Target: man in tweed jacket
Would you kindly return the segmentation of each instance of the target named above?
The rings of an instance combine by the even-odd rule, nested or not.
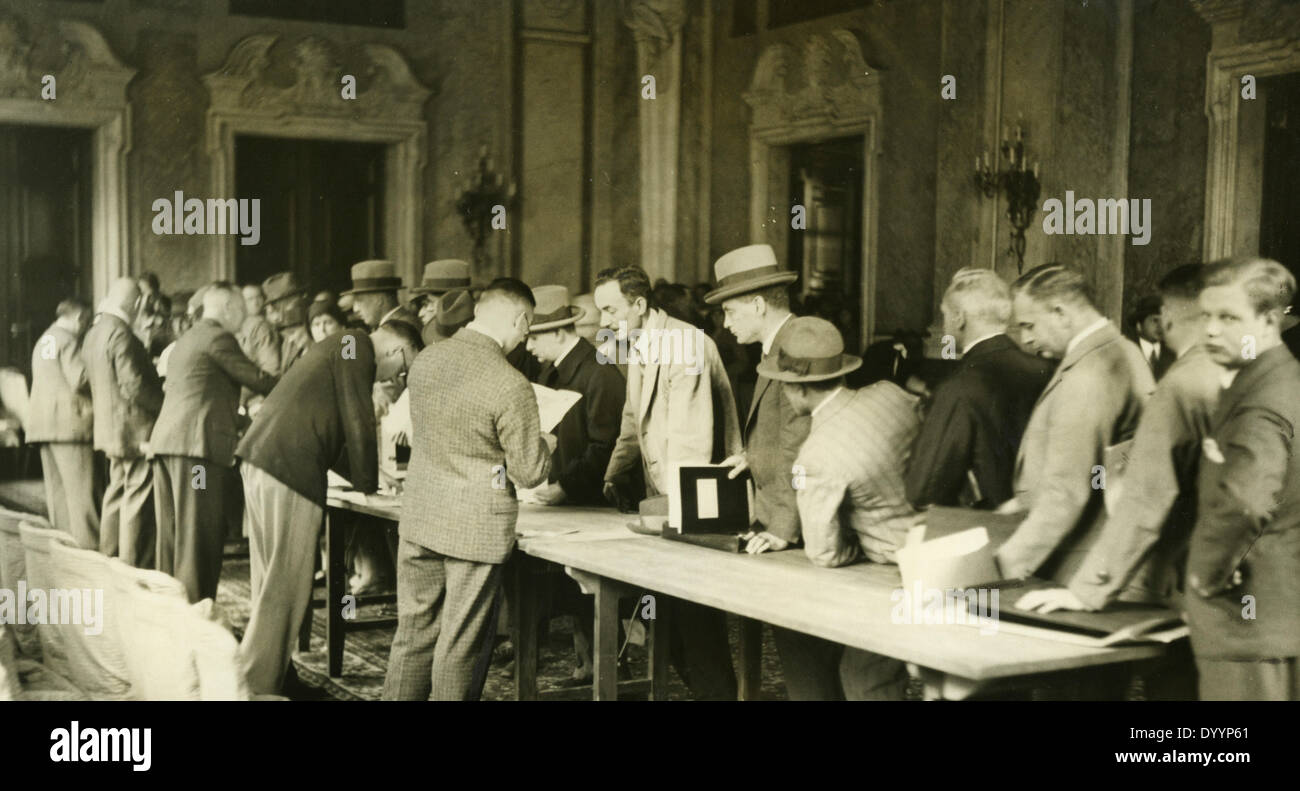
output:
[[[487,287],[475,308],[475,320],[447,341],[426,348],[414,361],[407,380],[411,390],[412,452],[403,499],[398,558],[398,628],[393,642],[383,696],[387,700],[474,700],[480,696],[490,655],[502,578],[502,565],[513,549],[518,506],[514,487],[534,488],[547,480],[551,467],[552,442],[541,435],[536,400],[529,382],[506,361],[506,354],[526,338],[535,308],[531,291],[516,279],[500,278]]]

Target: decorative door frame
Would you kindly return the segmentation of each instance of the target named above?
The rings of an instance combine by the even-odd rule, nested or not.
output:
[[[132,274],[128,248],[126,161],[130,137],[130,112],[125,89],[137,72],[117,59],[101,33],[87,22],[66,19],[38,27],[13,14],[0,16],[0,124],[73,127],[92,130],[91,217],[92,294],[96,302],[104,295],[111,280]],[[56,69],[38,68],[32,56],[34,49],[48,47],[60,53],[63,63]],[[42,99],[43,78],[54,76],[55,99]]]
[[[346,70],[335,56],[339,48],[319,36],[307,36],[297,41],[290,53],[295,82],[284,88],[267,78],[271,50],[283,37],[270,33],[250,35],[235,44],[221,69],[202,77],[212,98],[207,113],[207,150],[211,164],[212,197],[235,198],[235,135],[246,134],[290,138],[386,144],[384,183],[384,256],[395,263],[405,282],[415,285],[421,276],[423,183],[427,133],[423,106],[431,92],[416,80],[405,58],[390,46],[373,43],[360,45],[368,61]],[[211,272],[215,278],[234,279],[236,236],[217,236]],[[356,99],[343,99],[341,79],[346,72],[356,78]]]
[[[877,228],[882,80],[881,71],[867,64],[859,34],[839,27],[831,31],[808,35],[797,47],[786,43],[771,44],[759,56],[749,90],[742,96],[753,112],[750,130],[750,236],[752,243],[769,243],[782,257],[788,249],[791,215],[788,203],[790,145],[861,135],[863,139],[862,229],[861,334],[859,341],[864,349],[872,341],[876,311]]]

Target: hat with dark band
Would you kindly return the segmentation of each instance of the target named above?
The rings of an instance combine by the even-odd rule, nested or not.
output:
[[[781,269],[771,246],[766,244],[757,244],[739,248],[724,255],[715,262],[715,274],[717,278],[715,289],[706,294],[704,299],[707,304],[717,304],[727,299],[772,286],[789,284],[798,279],[797,273]]]
[[[438,334],[443,338],[449,338],[471,321],[474,315],[474,299],[468,289],[457,289],[446,293],[439,297],[435,297],[439,304],[438,312],[434,322]]]
[[[353,265],[351,269],[352,288],[343,292],[341,296],[375,292],[398,291],[402,286],[401,278],[397,276],[395,264],[385,260],[366,260]]]
[[[409,290],[412,295],[432,294],[440,295],[456,289],[468,289],[471,284],[469,263],[459,259],[440,259],[426,264],[424,268],[421,283]]]
[[[570,303],[568,288],[559,284],[535,287],[532,292],[536,304],[533,319],[529,329],[531,333],[542,332],[576,324],[579,319],[584,313],[583,309]]]
[[[306,287],[299,282],[294,273],[285,271],[273,274],[264,281],[262,288],[268,304],[299,295],[305,295],[307,291]]]
[[[844,353],[843,339],[838,329],[827,320],[815,317],[797,317],[790,320],[775,354],[769,354],[757,367],[757,373],[770,379],[783,382],[811,382],[831,380],[847,374],[862,366],[862,358]]]

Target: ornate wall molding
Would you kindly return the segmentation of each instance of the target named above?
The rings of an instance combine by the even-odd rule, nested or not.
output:
[[[1238,174],[1248,165],[1246,160],[1259,155],[1263,140],[1241,141],[1240,136],[1242,109],[1240,76],[1248,74],[1258,78],[1300,71],[1300,39],[1279,39],[1213,50],[1208,57],[1205,110],[1209,123],[1207,154],[1204,251],[1209,259],[1241,254],[1256,254],[1257,250],[1242,249],[1246,235],[1237,222],[1238,216],[1247,207],[1259,204],[1263,184],[1239,184]],[[1252,144],[1243,148],[1243,142]]]
[[[427,131],[423,107],[431,92],[416,80],[404,56],[389,46],[372,43],[362,44],[360,60],[346,61],[334,44],[318,36],[306,36],[290,44],[279,34],[255,34],[238,41],[220,68],[202,78],[211,96],[207,119],[207,147],[212,165],[211,189],[214,197],[234,197],[234,139],[237,134],[247,134],[388,144],[385,165],[385,255],[397,264],[407,283],[417,283],[421,272],[422,226],[420,220]],[[235,237],[215,237],[213,277],[232,278],[235,273]],[[341,79],[345,73],[356,77],[356,99],[343,99]]]
[[[810,35],[797,45],[779,43],[768,46],[758,59],[749,89],[743,96],[753,115],[750,130],[751,204],[751,242],[771,244],[780,253],[787,249],[790,226],[789,185],[789,144],[863,135],[863,153],[862,336],[859,340],[865,349],[874,330],[876,281],[880,123],[882,112],[882,71],[868,63],[859,34],[842,28]]]
[[[94,298],[98,301],[113,278],[130,274],[127,226],[126,158],[130,137],[130,113],[125,90],[137,71],[119,61],[98,29],[83,21],[61,20],[52,25],[35,25],[13,14],[0,16],[0,122],[22,125],[51,125],[93,129],[92,202],[92,278]],[[43,76],[55,77],[55,99],[41,98]]]

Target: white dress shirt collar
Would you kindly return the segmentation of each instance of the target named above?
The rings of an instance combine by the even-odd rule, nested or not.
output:
[[[815,416],[824,406],[834,400],[844,390],[844,386],[837,387],[811,411],[810,418]]]
[[[575,334],[557,357],[553,363],[553,367],[558,368],[567,355],[573,350],[582,339]]]
[[[963,345],[962,352],[963,356],[980,343],[984,341],[995,337],[1004,334],[1002,331],[996,331],[978,337],[972,341],[968,342]]]
[[[379,321],[377,326],[381,326],[390,319],[393,315],[401,310],[401,305],[399,304],[383,316]]]
[[[1088,336],[1104,328],[1110,322],[1107,318],[1103,316],[1097,319],[1074,336],[1067,345],[1065,356],[1067,356]]]

